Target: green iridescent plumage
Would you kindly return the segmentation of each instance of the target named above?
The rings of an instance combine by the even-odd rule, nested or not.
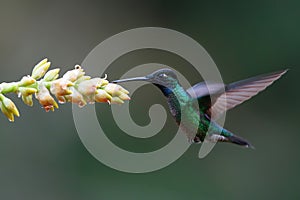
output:
[[[205,141],[212,142],[228,142],[247,147],[252,147],[252,145],[244,139],[237,136],[222,127],[212,120],[213,115],[216,119],[223,113],[249,99],[270,85],[276,80],[280,78],[288,70],[284,70],[268,74],[258,76],[240,81],[226,85],[219,83],[201,82],[186,90],[181,86],[174,71],[170,69],[160,69],[144,77],[137,77],[112,81],[118,83],[132,81],[146,81],[153,84],[159,88],[166,98],[170,109],[170,111],[176,122],[185,133],[191,142],[198,143]],[[208,130],[210,126],[210,132]]]

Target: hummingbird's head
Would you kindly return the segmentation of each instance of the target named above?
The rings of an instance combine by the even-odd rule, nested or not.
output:
[[[156,71],[143,77],[138,77],[123,79],[111,81],[114,83],[118,83],[132,81],[146,81],[151,83],[159,87],[163,87],[171,89],[174,89],[178,83],[178,80],[176,75],[174,71],[170,69],[166,68],[164,68]]]

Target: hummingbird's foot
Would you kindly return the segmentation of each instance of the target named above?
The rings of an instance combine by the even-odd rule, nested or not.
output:
[[[189,139],[188,142],[191,144],[195,143],[196,144],[200,144],[201,142],[200,138],[197,136],[196,135],[193,139]]]
[[[214,143],[221,142],[228,142],[228,139],[224,136],[216,134],[212,134],[205,138],[206,141]]]

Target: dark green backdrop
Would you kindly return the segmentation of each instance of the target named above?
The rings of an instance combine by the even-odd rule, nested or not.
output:
[[[0,199],[148,199],[299,199],[300,137],[298,128],[299,114],[299,86],[298,81],[300,60],[299,56],[300,38],[300,2],[296,1],[177,1],[92,1],[0,1],[0,81],[11,81],[30,73],[33,65],[44,56],[52,60],[53,66],[62,67],[62,73],[72,68],[74,64],[82,62],[85,57],[96,45],[110,36],[128,29],[146,26],[164,27],[174,29],[190,36],[203,45],[217,64],[225,82],[234,81],[258,74],[290,67],[289,73],[267,90],[229,113],[226,120],[226,127],[251,141],[257,150],[246,149],[226,144],[218,144],[206,158],[201,160],[197,158],[199,146],[191,147],[179,160],[162,170],[146,174],[129,174],[116,171],[105,166],[92,157],[81,143],[73,123],[71,105],[62,105],[55,113],[45,113],[36,102],[34,108],[29,108],[12,95],[22,115],[13,123],[8,122],[4,116],[0,115]],[[120,135],[118,138],[113,130],[110,138],[132,149],[144,150],[151,149],[151,144],[158,148],[172,138],[162,135],[162,141],[153,141],[146,145]],[[113,64],[122,67],[122,58],[126,67],[131,63],[140,64],[147,60],[147,51],[137,53],[133,59],[122,57]],[[147,124],[146,109],[139,112],[135,118],[138,124]],[[133,109],[143,107],[139,102],[147,100],[137,94]],[[110,108],[102,103],[96,107],[99,112],[107,113]],[[159,63],[166,53],[151,52]],[[119,71],[111,68],[109,76],[116,79]],[[161,98],[158,92],[148,102],[154,102]],[[171,55],[166,55],[169,59],[168,64],[173,62],[177,66],[181,61],[175,62]],[[156,91],[152,87],[146,86],[143,90]],[[174,125],[170,119],[170,127]],[[172,134],[165,132],[161,134]]]

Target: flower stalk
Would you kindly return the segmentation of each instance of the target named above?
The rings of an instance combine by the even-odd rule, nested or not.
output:
[[[60,68],[49,70],[51,64],[46,57],[33,68],[31,75],[23,76],[20,81],[7,83],[6,82],[0,83],[0,108],[3,114],[12,122],[14,121],[14,116],[20,117],[19,111],[13,101],[5,96],[7,93],[17,93],[19,98],[21,98],[24,103],[29,106],[33,106],[33,96],[36,98],[45,110],[47,113],[49,110],[53,111],[59,108],[58,104],[55,99],[55,97],[60,104],[70,102],[76,104],[80,107],[97,102],[101,103],[118,104],[122,104],[126,100],[130,100],[129,93],[128,91],[119,85],[111,83],[105,79],[108,77],[101,78],[86,76],[84,70],[77,64],[74,69],[66,72],[60,79],[59,74]]]

